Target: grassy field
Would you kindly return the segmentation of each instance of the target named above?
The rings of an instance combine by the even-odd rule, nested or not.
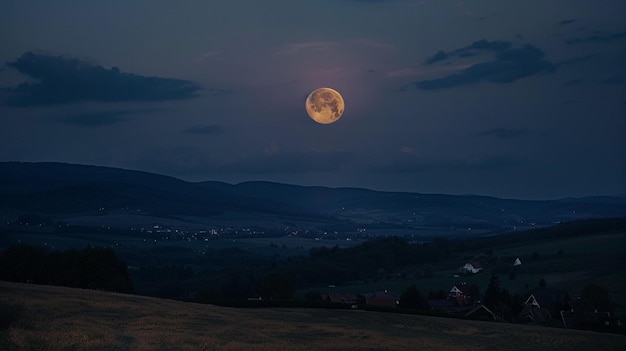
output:
[[[626,349],[626,336],[571,330],[409,315],[351,310],[297,309],[235,309],[104,292],[0,282],[0,314],[4,314],[0,332],[0,349],[5,350],[255,350],[453,350],[584,350],[597,349],[610,351]]]

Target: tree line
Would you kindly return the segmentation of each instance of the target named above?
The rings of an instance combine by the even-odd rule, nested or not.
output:
[[[0,280],[47,285],[55,285],[76,288],[94,289],[128,293],[133,292],[133,286],[125,263],[119,260],[112,249],[89,246],[83,249],[72,249],[64,251],[51,251],[41,247],[25,245],[18,245],[7,248],[0,255]]]

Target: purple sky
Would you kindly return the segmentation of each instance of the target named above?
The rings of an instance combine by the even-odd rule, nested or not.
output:
[[[303,185],[342,186],[427,193],[474,194],[526,199],[546,199],[593,195],[626,195],[626,3],[622,0],[528,0],[524,1],[480,0],[324,0],[106,1],[35,0],[7,2],[0,13],[0,161],[56,161],[117,167],[161,173],[192,181],[216,180],[234,183],[256,179]],[[311,91],[327,85],[343,94],[347,108],[339,121],[329,125],[317,124],[307,116],[303,101]]]

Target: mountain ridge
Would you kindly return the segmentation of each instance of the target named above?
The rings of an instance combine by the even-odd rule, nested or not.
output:
[[[37,163],[25,162],[0,162],[0,209],[16,212],[31,212],[60,215],[116,209],[122,209],[159,216],[179,215],[212,218],[225,213],[240,214],[280,217],[277,221],[284,221],[284,217],[296,217],[314,220],[321,218],[331,222],[376,224],[385,223],[410,229],[421,227],[462,228],[482,227],[496,230],[534,225],[547,225],[556,222],[586,218],[626,216],[626,198],[615,196],[600,196],[551,200],[520,200],[478,195],[425,194],[410,192],[391,192],[349,187],[334,188],[319,186],[304,186],[262,181],[250,181],[234,184],[216,181],[191,182],[160,174],[109,167],[48,162]]]

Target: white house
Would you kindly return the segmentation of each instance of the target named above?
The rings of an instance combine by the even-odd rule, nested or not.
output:
[[[469,261],[471,262],[467,262],[464,266],[459,269],[463,273],[470,273],[475,274],[479,272],[483,269],[482,265],[478,262],[474,261]]]

